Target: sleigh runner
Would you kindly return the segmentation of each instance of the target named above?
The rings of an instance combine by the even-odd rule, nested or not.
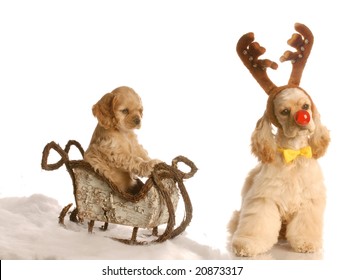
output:
[[[186,189],[182,181],[191,177],[196,173],[197,169],[193,162],[182,156],[176,157],[170,166],[165,163],[160,163],[155,166],[151,175],[144,184],[138,180],[137,183],[137,192],[133,194],[120,192],[116,186],[106,178],[92,168],[91,165],[83,160],[70,160],[68,154],[71,146],[75,146],[80,152],[83,157],[84,151],[81,145],[76,141],[70,140],[64,149],[54,142],[49,143],[44,147],[41,165],[43,169],[49,171],[59,169],[64,163],[72,180],[76,207],[70,216],[71,220],[78,221],[89,220],[88,225],[88,231],[92,233],[95,220],[105,223],[102,229],[106,230],[109,222],[110,223],[133,227],[131,239],[121,239],[113,237],[113,239],[126,243],[133,244],[145,244],[149,242],[137,242],[137,232],[139,228],[152,229],[152,234],[157,237],[151,242],[161,242],[173,238],[183,232],[190,222],[192,218],[192,205]],[[177,227],[175,214],[179,201],[180,195],[184,203],[184,218]],[[54,150],[62,157],[58,162],[50,164],[48,162],[49,155],[51,150]],[[71,203],[62,209],[59,219],[59,223],[64,224],[64,218],[73,204]],[[190,167],[190,171],[187,173],[182,172],[177,166],[180,161]],[[158,236],[157,227],[166,223],[165,231]]]

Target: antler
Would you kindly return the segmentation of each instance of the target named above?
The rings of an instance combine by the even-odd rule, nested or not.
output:
[[[257,42],[253,42],[254,40],[254,33],[250,32],[242,36],[238,41],[236,49],[239,56],[244,64],[248,69],[252,75],[268,95],[276,86],[269,78],[266,71],[268,67],[272,69],[276,70],[278,67],[277,63],[267,59],[258,59],[261,55],[265,53],[266,49],[261,46]]]
[[[291,38],[287,42],[288,44],[297,50],[295,52],[287,51],[281,56],[280,61],[282,62],[287,61],[291,61],[293,66],[292,72],[289,80],[288,85],[299,86],[302,74],[306,63],[311,51],[314,40],[313,34],[308,27],[303,24],[297,23],[295,25],[295,30],[301,34],[294,33]]]

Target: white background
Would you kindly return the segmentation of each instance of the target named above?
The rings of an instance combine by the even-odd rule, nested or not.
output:
[[[305,23],[314,32],[315,42],[301,82],[316,104],[322,116],[322,121],[331,131],[332,142],[325,157],[320,160],[326,180],[328,203],[326,213],[324,258],[333,259],[340,242],[340,232],[337,228],[342,211],[341,144],[343,140],[341,120],[342,69],[343,58],[341,54],[342,42],[341,27],[343,23],[338,1],[250,1],[13,1],[0,2],[0,81],[1,103],[0,117],[2,131],[0,139],[1,171],[0,197],[19,197],[40,194],[56,199],[61,206],[73,201],[72,186],[69,176],[64,169],[52,172],[42,171],[40,165],[43,146],[53,140],[64,146],[70,138],[78,140],[86,149],[96,123],[90,109],[104,94],[121,85],[131,86],[141,96],[145,109],[142,128],[137,132],[140,140],[151,156],[170,163],[174,157],[181,154],[193,160],[199,169],[195,177],[186,182],[194,207],[194,216],[190,230],[201,228],[210,245],[225,250],[226,244],[216,234],[226,235],[225,228],[233,210],[239,208],[241,187],[247,173],[258,162],[250,153],[250,136],[257,121],[263,114],[267,97],[240,61],[235,50],[236,42],[242,34],[253,31],[258,42],[267,49],[265,57],[277,62],[282,53],[289,48],[286,42],[294,31],[294,22]],[[269,70],[271,79],[280,86],[288,82],[291,65],[281,62],[277,71]]]

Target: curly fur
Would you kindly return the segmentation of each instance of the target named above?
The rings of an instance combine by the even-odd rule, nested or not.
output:
[[[270,118],[270,113],[266,113],[257,123],[256,128],[252,135],[251,141],[252,145],[252,153],[257,156],[260,162],[248,175],[242,190],[242,203],[240,211],[235,211],[228,225],[228,230],[231,234],[229,241],[230,248],[239,256],[253,256],[268,251],[278,240],[280,234],[286,238],[294,250],[298,252],[316,252],[322,247],[322,236],[323,216],[325,205],[325,188],[321,171],[317,159],[325,154],[330,140],[329,133],[326,127],[321,124],[320,116],[310,97],[301,88],[285,88],[273,99],[273,112],[280,125],[276,130],[276,134],[273,133]],[[297,157],[292,163],[285,163],[282,155],[278,149],[283,148],[298,150],[309,145],[312,147],[313,158]],[[305,107],[312,119],[305,127],[297,125],[294,119],[294,114]],[[285,109],[289,110],[289,115],[285,114]]]
[[[133,192],[136,184],[136,180],[137,176],[145,177],[149,176],[155,164],[161,161],[150,159],[147,152],[138,142],[134,129],[140,128],[143,111],[142,103],[140,98],[134,90],[128,87],[120,87],[106,94],[94,105],[92,110],[94,115],[98,119],[98,123],[93,134],[88,148],[85,153],[84,159],[92,165],[94,169],[98,171],[114,183],[120,192]]]

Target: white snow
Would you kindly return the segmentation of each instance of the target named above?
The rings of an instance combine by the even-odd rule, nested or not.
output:
[[[160,244],[156,244],[147,246],[132,246],[120,243],[109,238],[113,236],[130,238],[131,228],[111,224],[107,232],[103,232],[94,228],[94,234],[88,234],[86,225],[79,225],[71,223],[66,218],[66,228],[58,225],[57,220],[61,208],[57,201],[43,195],[35,194],[29,197],[15,198],[4,198],[0,199],[0,203],[1,207],[0,212],[1,233],[0,245],[1,249],[0,258],[3,259],[220,259],[227,258],[226,254],[222,252],[217,248],[202,244],[193,239],[189,234],[185,234],[180,238]],[[148,234],[143,229],[141,234]],[[95,224],[100,226],[101,222]]]
[[[195,259],[202,260],[239,259],[226,250],[226,237],[225,220],[204,220],[195,218],[185,232],[174,239],[161,243],[142,246],[123,244],[110,238],[111,237],[131,238],[131,227],[110,224],[109,229],[104,232],[98,228],[103,224],[97,221],[92,235],[87,232],[87,223],[79,224],[72,223],[66,216],[65,222],[66,227],[60,226],[57,221],[62,207],[56,200],[40,194],[34,194],[28,197],[8,197],[0,199],[0,259],[48,259],[57,260],[64,259],[68,260],[79,259],[119,259],[136,260],[140,259],[149,260],[159,259],[164,260],[172,260],[177,259],[190,260]],[[293,252],[287,243],[279,243],[271,252],[257,257],[257,259],[321,259],[331,251],[312,254],[299,254]],[[139,239],[145,239],[149,232],[148,230],[140,229],[139,234]],[[164,231],[163,226],[159,229]]]

